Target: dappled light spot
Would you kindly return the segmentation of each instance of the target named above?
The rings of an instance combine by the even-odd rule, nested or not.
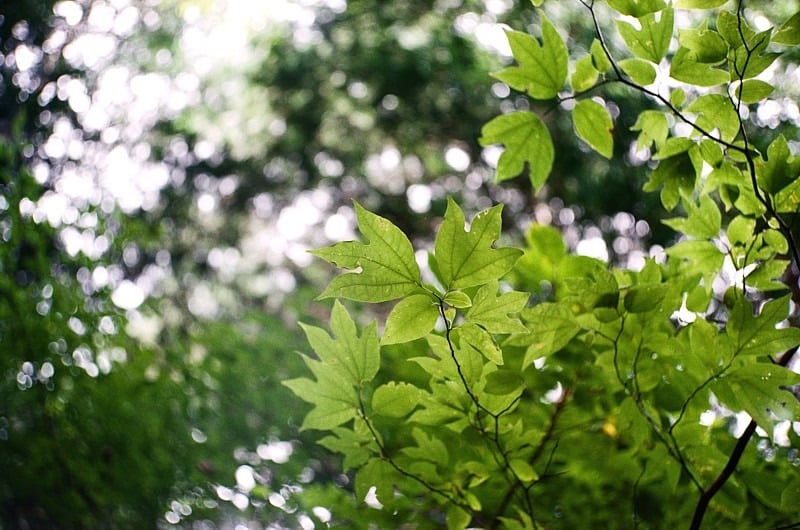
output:
[[[576,254],[591,257],[604,261],[608,261],[609,258],[608,249],[603,238],[599,236],[593,236],[581,240],[577,243],[576,250]]]
[[[113,290],[111,297],[112,300],[115,305],[122,309],[129,310],[135,309],[141,305],[144,302],[145,296],[141,289],[137,285],[137,284],[129,280],[124,280]]]
[[[289,461],[294,449],[292,443],[275,439],[266,444],[259,444],[256,449],[257,455],[263,460],[271,461],[278,464],[283,464]]]
[[[445,149],[445,160],[448,165],[455,170],[461,172],[465,171],[470,166],[471,160],[467,151],[461,146],[452,144]]]

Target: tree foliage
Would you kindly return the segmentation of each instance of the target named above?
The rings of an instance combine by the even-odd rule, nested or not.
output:
[[[513,89],[571,115],[576,136],[604,158],[616,156],[613,97],[621,88],[649,102],[631,129],[638,134],[638,147],[649,151],[649,175],[643,190],[656,194],[672,217],[663,221],[681,235],[676,242],[635,269],[619,269],[592,258],[570,254],[555,229],[533,224],[521,249],[501,244],[501,204],[482,211],[468,222],[457,202],[450,200],[431,249],[418,249],[389,221],[355,205],[363,242],[341,242],[314,253],[345,270],[321,296],[362,302],[398,301],[382,326],[373,321],[364,327],[337,299],[331,314],[331,334],[317,326],[304,326],[313,355],[303,357],[313,377],[292,378],[285,384],[313,406],[302,427],[325,432],[320,444],[343,455],[345,468],[355,473],[355,498],[383,510],[361,512],[427,526],[445,520],[449,528],[673,527],[769,527],[796,523],[800,479],[796,472],[800,404],[795,396],[800,376],[789,368],[799,342],[795,285],[800,256],[792,221],[800,206],[800,169],[787,139],[759,127],[748,118],[755,107],[775,94],[764,72],[792,58],[783,52],[800,42],[795,16],[774,28],[757,30],[741,3],[687,1],[574,2],[594,22],[595,33],[584,55],[568,56],[566,37],[547,18],[547,1],[539,12],[540,37],[514,31],[507,33],[517,64],[494,74]],[[481,142],[506,146],[496,173],[500,181],[527,170],[534,189],[541,187],[552,163],[549,133],[542,117],[526,109],[497,116],[484,127]]]

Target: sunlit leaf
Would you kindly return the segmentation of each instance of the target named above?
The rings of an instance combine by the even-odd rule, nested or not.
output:
[[[341,242],[322,249],[312,251],[312,253],[340,267],[354,271],[361,271],[342,274],[334,278],[319,298],[340,297],[363,302],[380,302],[399,298],[417,291],[421,284],[420,273],[411,244],[403,232],[389,221],[366,210],[360,204],[355,203],[356,215],[360,231],[369,243],[365,244],[353,241]]]
[[[728,72],[714,67],[710,64],[700,61],[697,53],[685,47],[680,47],[676,52],[672,59],[670,67],[670,76],[679,81],[704,87],[711,87],[719,85],[728,81],[730,77]]]
[[[570,81],[573,90],[577,92],[583,92],[593,87],[597,80],[599,73],[595,67],[591,56],[587,55],[575,62],[575,69],[571,76]]]
[[[682,47],[692,52],[692,57],[696,62],[703,63],[718,64],[726,59],[728,50],[728,46],[720,34],[713,30],[709,29],[707,21],[704,21],[699,27],[692,29],[680,29],[678,32],[678,41]]]
[[[609,6],[623,14],[635,17],[641,17],[648,14],[662,10],[667,5],[663,0],[609,0],[608,2]]]
[[[619,66],[632,81],[639,85],[644,86],[652,84],[655,80],[657,74],[655,68],[652,63],[641,59],[633,58],[630,58],[619,61]]]
[[[583,100],[576,104],[573,110],[573,118],[575,130],[579,137],[585,141],[597,152],[607,158],[611,158],[613,154],[613,124],[608,110],[602,105],[592,100]]]
[[[527,162],[530,180],[535,190],[539,189],[545,182],[552,168],[555,152],[550,134],[546,127],[536,115],[530,112],[518,111],[498,116],[486,124],[482,129],[479,141],[484,147],[494,144],[505,144],[505,149],[498,160],[496,178],[498,182],[513,178],[522,173]]]
[[[508,272],[522,253],[518,248],[492,248],[493,243],[500,237],[502,204],[479,213],[472,219],[469,231],[465,229],[466,222],[462,211],[453,199],[449,199],[443,222],[435,241],[435,257],[443,280],[447,289],[457,289],[479,285],[496,280]]]
[[[675,7],[682,9],[712,9],[720,6],[726,3],[729,0],[677,0]]]
[[[573,314],[561,304],[544,303],[523,311],[523,319],[529,330],[529,334],[525,335],[523,339],[529,343],[522,365],[523,370],[539,358],[551,355],[567,345],[580,329]]]
[[[637,145],[638,149],[647,148],[654,144],[657,147],[661,145],[666,141],[669,131],[666,115],[662,112],[650,110],[647,110],[640,113],[635,123],[631,128],[632,131],[638,131],[639,135]]]
[[[736,97],[744,103],[750,104],[758,102],[766,98],[774,91],[774,87],[767,82],[756,79],[749,79],[737,85],[734,91]]]
[[[410,384],[402,382],[391,381],[376,388],[372,397],[372,406],[374,411],[381,415],[396,418],[401,418],[406,416],[412,412],[414,408],[418,405],[420,396],[420,390],[416,387]]]
[[[650,311],[658,307],[661,303],[667,291],[667,285],[663,284],[644,284],[631,287],[624,296],[624,306],[627,311],[633,313],[637,313]]]
[[[642,29],[638,30],[631,24],[622,20],[617,20],[618,29],[625,42],[633,53],[639,57],[658,64],[666,53],[672,35],[674,14],[672,8],[667,8],[657,13],[650,13],[637,17]]]
[[[527,33],[515,31],[506,31],[507,36],[513,55],[519,66],[513,66],[492,74],[498,79],[505,82],[514,89],[527,92],[535,99],[553,99],[565,84],[567,77],[568,56],[566,46],[556,30],[547,18],[542,14],[542,43]]]
[[[800,329],[792,327],[775,327],[789,316],[789,295],[769,302],[763,305],[760,314],[756,316],[749,301],[742,296],[737,297],[735,305],[730,310],[727,331],[733,341],[737,355],[768,356],[766,355],[778,356],[787,350],[800,345]]]
[[[800,415],[800,402],[785,388],[800,382],[800,375],[778,365],[767,363],[756,363],[748,362],[739,364],[736,368],[728,372],[721,378],[714,382],[712,389],[726,406],[735,410],[745,410],[760,426],[769,432],[773,431],[770,427],[775,420],[796,420]]]
[[[800,12],[797,12],[785,22],[781,25],[772,38],[772,41],[776,43],[790,46],[794,46],[800,44]]]
[[[776,137],[769,146],[767,152],[767,163],[759,165],[757,174],[759,186],[763,188],[767,193],[776,193],[780,191],[797,179],[800,175],[800,157],[792,157],[785,137],[781,134]]]
[[[387,319],[386,326],[381,342],[386,345],[406,342],[423,337],[431,331],[439,316],[439,308],[435,300],[428,294],[410,295],[402,300],[392,309]]]
[[[395,478],[396,472],[389,462],[382,459],[373,458],[365,465],[358,470],[355,475],[354,486],[355,494],[358,502],[364,502],[371,488],[375,486],[375,494],[379,502],[385,506],[389,506],[393,502],[394,492],[393,483]]]
[[[705,239],[711,239],[718,236],[721,228],[721,214],[715,202],[709,196],[705,195],[699,198],[699,204],[695,204],[693,199],[684,196],[683,203],[687,213],[687,218],[677,218],[667,219],[662,222],[667,225],[685,234],[696,238]]]
[[[473,304],[466,316],[468,321],[477,324],[491,333],[497,334],[526,332],[527,330],[515,316],[524,308],[529,298],[527,293],[512,291],[497,295],[498,283],[493,281],[482,287],[475,295]]]

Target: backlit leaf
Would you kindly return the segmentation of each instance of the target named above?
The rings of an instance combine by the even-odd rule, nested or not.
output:
[[[633,58],[630,58],[619,61],[619,65],[622,69],[632,81],[639,85],[644,86],[652,84],[655,80],[657,74],[654,66],[649,62],[641,59]]]
[[[692,198],[684,196],[683,203],[687,211],[687,217],[667,219],[662,222],[667,225],[678,231],[690,236],[701,239],[711,239],[718,236],[721,228],[721,214],[715,202],[707,195],[702,195],[699,200],[699,204],[695,204]]]
[[[481,145],[504,144],[505,148],[498,161],[495,179],[499,182],[513,178],[522,173],[527,162],[530,181],[535,190],[539,189],[545,182],[552,168],[555,153],[550,133],[540,119],[533,112],[517,111],[498,116],[483,126],[479,140]]]
[[[354,241],[341,242],[324,248],[312,251],[311,253],[341,267],[355,272],[338,275],[318,298],[340,297],[363,302],[380,302],[399,298],[414,292],[421,287],[420,273],[411,244],[403,232],[389,221],[366,210],[360,204],[354,203],[359,229],[369,243],[366,244]]]
[[[769,83],[756,79],[748,79],[743,82],[738,84],[734,91],[735,96],[744,103],[750,104],[758,102],[766,98],[774,91],[774,87]]]
[[[746,355],[777,356],[794,347],[800,345],[800,329],[791,327],[777,328],[775,327],[789,316],[789,295],[783,297],[764,304],[759,315],[755,316],[750,302],[743,296],[739,296],[730,311],[730,316],[728,322],[727,331],[732,340],[738,355]]]
[[[538,358],[551,355],[566,346],[573,337],[577,334],[580,329],[572,313],[561,304],[544,303],[523,311],[523,319],[530,333],[525,335],[521,339],[527,341],[529,345],[525,354],[522,366],[523,370],[529,366]]]
[[[678,40],[681,46],[689,50],[693,53],[693,59],[700,63],[718,64],[726,59],[728,50],[728,45],[719,33],[713,30],[709,29],[707,21],[704,21],[698,28],[690,29],[680,29],[678,32]]]
[[[542,43],[527,33],[515,31],[506,31],[507,38],[513,55],[519,66],[513,66],[492,74],[498,79],[505,82],[514,89],[527,92],[535,99],[550,99],[555,98],[567,80],[568,55],[566,46],[550,21],[542,14]]]
[[[779,44],[794,46],[800,44],[800,12],[797,12],[785,22],[784,22],[773,36],[772,41]]]
[[[674,14],[672,8],[667,8],[657,13],[650,13],[637,17],[642,29],[638,30],[631,24],[622,20],[617,20],[618,29],[623,39],[634,54],[639,57],[658,64],[666,53],[673,31]]]
[[[670,67],[670,76],[679,81],[704,87],[710,87],[719,85],[728,81],[730,77],[728,72],[714,67],[710,64],[700,61],[697,53],[685,47],[680,47],[676,52],[672,59]]]
[[[582,92],[587,90],[594,86],[599,74],[593,63],[592,57],[587,55],[575,62],[575,69],[571,76],[570,81],[572,88],[575,92]]]
[[[608,5],[622,14],[635,17],[639,17],[662,10],[667,4],[662,0],[608,0]]]
[[[393,344],[407,342],[424,336],[432,330],[439,316],[439,308],[435,300],[430,295],[424,294],[410,295],[397,303],[387,318],[386,327],[381,342],[383,344]]]
[[[469,230],[464,229],[466,222],[462,210],[452,199],[448,199],[448,204],[443,221],[435,241],[435,258],[443,281],[448,290],[457,289],[479,285],[496,280],[508,272],[522,253],[519,249],[511,248],[493,249],[492,245],[499,238],[501,229],[501,215],[502,205],[495,206],[476,215],[472,220]]]
[[[375,412],[381,415],[396,418],[401,418],[406,416],[412,412],[414,408],[418,405],[420,397],[420,390],[416,387],[408,383],[391,381],[388,383],[380,386],[375,389],[372,398],[372,407]]]
[[[524,308],[529,298],[527,293],[512,291],[497,295],[498,283],[493,281],[482,287],[475,295],[474,302],[467,315],[468,321],[479,325],[491,333],[497,334],[526,332],[527,330],[515,316]]]
[[[638,149],[647,148],[654,144],[658,148],[667,138],[669,131],[668,123],[665,113],[652,110],[647,110],[640,113],[635,123],[631,128],[632,131],[638,131],[639,135],[637,145]]]
[[[792,157],[785,137],[781,134],[776,137],[769,146],[767,152],[767,162],[758,166],[758,174],[757,172],[759,186],[769,193],[773,194],[780,191],[797,179],[800,174],[800,157]]]
[[[579,137],[600,154],[609,159],[613,156],[613,124],[608,110],[602,105],[592,100],[583,100],[576,104],[573,110],[573,117],[575,129]]]

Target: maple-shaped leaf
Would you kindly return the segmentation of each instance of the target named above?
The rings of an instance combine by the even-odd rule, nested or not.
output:
[[[472,306],[467,314],[468,321],[477,324],[491,333],[503,334],[508,333],[526,333],[527,329],[517,318],[510,315],[519,313],[525,306],[529,298],[529,294],[516,291],[507,292],[497,296],[498,282],[494,281],[482,287],[475,295]]]
[[[519,66],[511,66],[491,75],[504,82],[514,89],[526,92],[535,99],[550,99],[556,97],[566,81],[568,70],[568,53],[565,43],[549,20],[542,14],[542,43],[527,33],[516,31],[506,31],[507,38],[513,55]]]
[[[552,168],[555,152],[549,131],[540,119],[533,112],[517,111],[495,117],[483,127],[479,141],[482,146],[487,146],[495,144],[505,144],[505,149],[497,163],[496,181],[500,182],[516,177],[523,171],[527,162],[530,181],[535,190],[539,189],[545,182]]]
[[[727,324],[727,332],[733,341],[738,355],[765,355],[777,356],[790,349],[800,344],[800,329],[791,327],[775,327],[789,316],[789,305],[790,295],[786,296],[770,301],[763,305],[759,315],[755,316],[750,302],[741,296],[735,299]]]
[[[369,243],[346,241],[310,252],[340,267],[354,271],[336,277],[318,298],[340,297],[363,302],[381,302],[396,299],[415,292],[422,286],[420,272],[416,261],[412,245],[403,232],[388,220],[366,210],[359,203],[354,203],[359,229]]]
[[[356,417],[359,405],[358,388],[373,379],[379,369],[380,361],[380,350],[377,332],[377,326],[374,321],[365,328],[360,336],[353,320],[341,304],[336,300],[332,311],[331,320],[332,336],[319,327],[302,325],[310,345],[319,359],[303,358],[315,379],[301,378],[284,381],[284,385],[291,389],[298,397],[314,405],[304,420],[303,429],[329,430]]]
[[[493,249],[492,244],[500,237],[502,205],[497,205],[476,215],[473,219],[469,230],[465,229],[466,221],[462,210],[450,197],[443,221],[436,238],[434,256],[442,282],[447,290],[458,289],[480,285],[496,280],[509,271],[522,253],[520,249],[512,248]]]

